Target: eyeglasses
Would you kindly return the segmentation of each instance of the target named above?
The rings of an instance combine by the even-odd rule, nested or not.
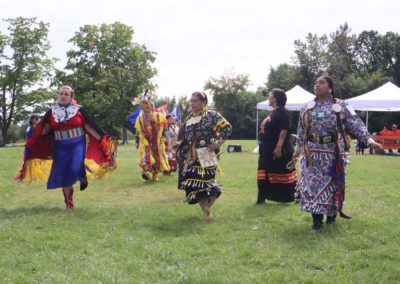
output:
[[[200,102],[202,100],[194,100],[192,99],[191,98],[190,103],[195,102]]]

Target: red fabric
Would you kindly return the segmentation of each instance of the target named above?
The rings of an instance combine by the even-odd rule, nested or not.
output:
[[[160,167],[160,161],[158,145],[157,136],[158,128],[156,124],[158,123],[153,120],[152,118],[150,121],[142,123],[142,130],[145,137],[149,143],[149,146],[146,146],[145,150],[146,150],[146,162],[147,166],[150,166],[150,146],[155,160],[155,169],[159,169]]]
[[[86,154],[86,158],[90,159],[101,165],[105,163],[110,163],[111,161],[111,153],[109,153],[108,146],[108,139],[111,139],[111,137],[103,136],[103,138],[99,141],[93,137],[89,135],[89,142],[87,146]]]
[[[90,159],[94,161],[98,164],[100,164],[104,162],[105,160],[105,156],[103,152],[101,150],[101,144],[98,140],[91,136],[89,136],[89,142],[87,146],[86,154],[86,158]]]
[[[400,135],[400,131],[399,129],[397,130],[381,130],[379,133],[379,135]]]
[[[53,147],[52,146],[53,138],[50,133],[46,135],[42,136],[42,133],[45,122],[41,121],[35,126],[34,131],[31,137],[27,141],[25,145],[28,151],[24,151],[28,154],[24,158],[24,160],[39,159],[51,159]]]
[[[164,114],[166,114],[167,110],[167,104],[165,104],[155,109],[156,112],[160,112]]]
[[[52,159],[52,153],[54,137],[52,132],[46,135],[42,136],[42,132],[45,124],[47,123],[54,129],[58,131],[79,127],[82,127],[85,121],[83,115],[79,112],[65,123],[56,123],[53,116],[50,111],[48,116],[37,124],[31,137],[26,143],[25,146],[28,150],[28,155],[24,158],[28,160],[37,158],[42,159]],[[110,161],[110,156],[108,153],[107,137],[103,136],[102,144],[93,137],[89,135],[89,142],[87,147],[86,158],[94,160],[97,164],[102,164]]]
[[[52,129],[59,131],[70,129],[72,128],[83,127],[83,126],[85,122],[83,117],[81,113],[79,111],[76,115],[71,118],[65,123],[57,123],[55,120],[53,114],[49,115],[48,122]]]
[[[258,170],[257,175],[257,180],[266,180],[266,170]]]
[[[167,161],[169,162],[170,169],[175,171],[177,169],[177,165],[176,161],[172,160]]]
[[[390,130],[383,130],[378,133],[381,135],[393,135],[393,132]]]
[[[372,135],[372,137],[374,140],[382,145],[383,149],[400,149],[400,134],[396,135],[391,135]],[[392,133],[393,133],[393,131],[389,131]]]
[[[271,184],[279,183],[280,184],[287,184],[295,182],[298,179],[296,170],[292,172],[287,174],[268,174],[268,179]]]

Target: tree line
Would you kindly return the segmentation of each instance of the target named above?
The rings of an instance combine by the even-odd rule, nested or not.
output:
[[[8,25],[7,32],[0,31],[0,125],[3,145],[10,141],[9,132],[16,124],[27,119],[31,113],[41,113],[53,103],[58,86],[69,84],[75,89],[78,103],[85,107],[98,123],[109,133],[126,140],[127,136],[126,127],[127,117],[135,107],[131,103],[134,98],[142,94],[145,89],[156,90],[156,86],[152,81],[158,70],[153,66],[158,53],[134,41],[134,29],[120,22],[110,24],[84,25],[67,41],[73,44],[73,49],[67,51],[67,63],[63,69],[55,68],[56,58],[51,58],[47,55],[51,45],[48,40],[49,24],[34,18],[18,18],[2,20]],[[358,95],[378,87],[389,80],[400,86],[400,35],[391,31],[383,35],[375,31],[364,31],[357,35],[352,33],[349,25],[343,24],[334,32],[327,35],[307,34],[305,40],[294,40],[294,54],[290,63],[283,63],[269,69],[265,84],[254,91],[248,90],[251,82],[249,75],[230,73],[207,79],[203,88],[211,95],[213,102],[211,107],[222,113],[234,127],[233,139],[254,139],[256,131],[256,104],[266,99],[264,91],[277,87],[287,90],[298,84],[312,93],[314,80],[322,73],[330,75],[334,79],[337,97],[345,99]],[[190,106],[188,97],[159,98],[155,104],[159,105],[167,103],[169,112],[178,102],[183,119],[187,116]],[[376,113],[370,119],[371,130],[375,131],[387,124],[400,119],[399,114],[384,114]],[[296,123],[297,115],[293,113],[292,122]]]

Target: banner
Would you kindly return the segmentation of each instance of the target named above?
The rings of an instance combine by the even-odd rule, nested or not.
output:
[[[374,140],[382,145],[383,149],[400,149],[400,135],[372,135],[372,137]]]
[[[172,116],[173,114],[174,116],[179,123],[181,122],[181,118],[179,108],[179,104],[176,104],[176,106],[172,112],[171,111]]]
[[[162,105],[154,110],[156,111],[154,112],[158,112],[165,116],[166,116],[167,110],[167,104],[163,104],[165,105]]]

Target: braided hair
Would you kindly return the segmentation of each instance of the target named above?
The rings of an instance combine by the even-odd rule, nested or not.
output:
[[[330,76],[326,75],[321,76],[327,81],[330,91],[331,96],[332,96],[333,103],[335,102],[335,98],[334,85],[333,80]]]

